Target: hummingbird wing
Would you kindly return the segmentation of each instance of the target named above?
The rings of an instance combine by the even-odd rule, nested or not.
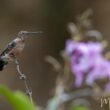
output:
[[[6,48],[4,49],[0,55],[0,71],[1,71],[5,68],[3,67],[9,63],[6,61],[5,62],[3,58],[2,60],[2,56],[6,56],[4,55],[7,54],[15,47],[16,44],[13,40],[12,42],[8,44]]]
[[[2,56],[9,53],[15,46],[16,44],[13,40],[12,42],[8,44],[6,48],[4,49],[0,55],[1,56]]]

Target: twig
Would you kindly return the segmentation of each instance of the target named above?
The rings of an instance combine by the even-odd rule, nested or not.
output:
[[[84,88],[86,89],[75,90],[77,91],[67,94],[66,93],[62,95],[63,102],[66,102],[76,98],[85,97],[94,95],[93,94],[93,90],[88,88]]]
[[[26,93],[29,97],[31,102],[33,103],[32,94],[32,88],[31,90],[27,82],[27,76],[26,78],[25,74],[22,73],[20,69],[20,65],[18,60],[16,58],[15,60],[16,68],[18,73],[20,77],[18,78],[21,80],[23,80],[26,91]]]

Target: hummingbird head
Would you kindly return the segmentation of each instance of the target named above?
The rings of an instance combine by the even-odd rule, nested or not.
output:
[[[25,31],[21,31],[18,33],[18,37],[28,37],[30,35],[42,34],[43,32],[42,31],[32,32]]]

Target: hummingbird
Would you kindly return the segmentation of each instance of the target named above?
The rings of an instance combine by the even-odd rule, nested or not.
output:
[[[7,65],[9,61],[13,61],[17,58],[19,57],[19,56],[22,52],[25,46],[25,40],[32,35],[40,34],[44,32],[41,31],[33,32],[24,31],[20,31],[17,35],[17,37],[9,43],[8,44],[5,49],[4,49],[0,55],[0,70],[1,72],[4,68],[6,64]]]

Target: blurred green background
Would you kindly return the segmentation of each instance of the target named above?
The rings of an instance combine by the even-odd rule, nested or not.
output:
[[[0,51],[2,51],[8,42],[9,42],[15,37],[18,32],[22,30],[33,31],[40,30],[44,31],[44,34],[36,38],[29,38],[27,41],[27,45],[25,49],[20,58],[21,66],[22,71],[27,75],[28,79],[33,91],[33,97],[36,103],[37,103],[42,106],[45,106],[47,99],[49,99],[52,95],[52,88],[54,87],[55,83],[55,79],[57,74],[52,70],[51,66],[47,63],[46,63],[44,59],[46,55],[51,55],[57,58],[59,58],[59,53],[64,47],[65,39],[69,37],[70,35],[67,31],[67,23],[71,22],[71,21],[75,22],[76,16],[84,11],[89,8],[92,8],[94,12],[93,18],[93,23],[95,28],[102,32],[102,33],[106,39],[110,40],[109,36],[110,34],[110,0],[105,0],[107,1],[101,0],[0,0]],[[18,78],[16,73],[15,64],[11,63],[3,70],[5,71],[0,72],[0,84],[4,84],[8,86],[10,88],[14,90],[18,89],[23,90],[24,90],[23,84]],[[1,96],[0,97],[0,110],[11,110],[11,108]]]

